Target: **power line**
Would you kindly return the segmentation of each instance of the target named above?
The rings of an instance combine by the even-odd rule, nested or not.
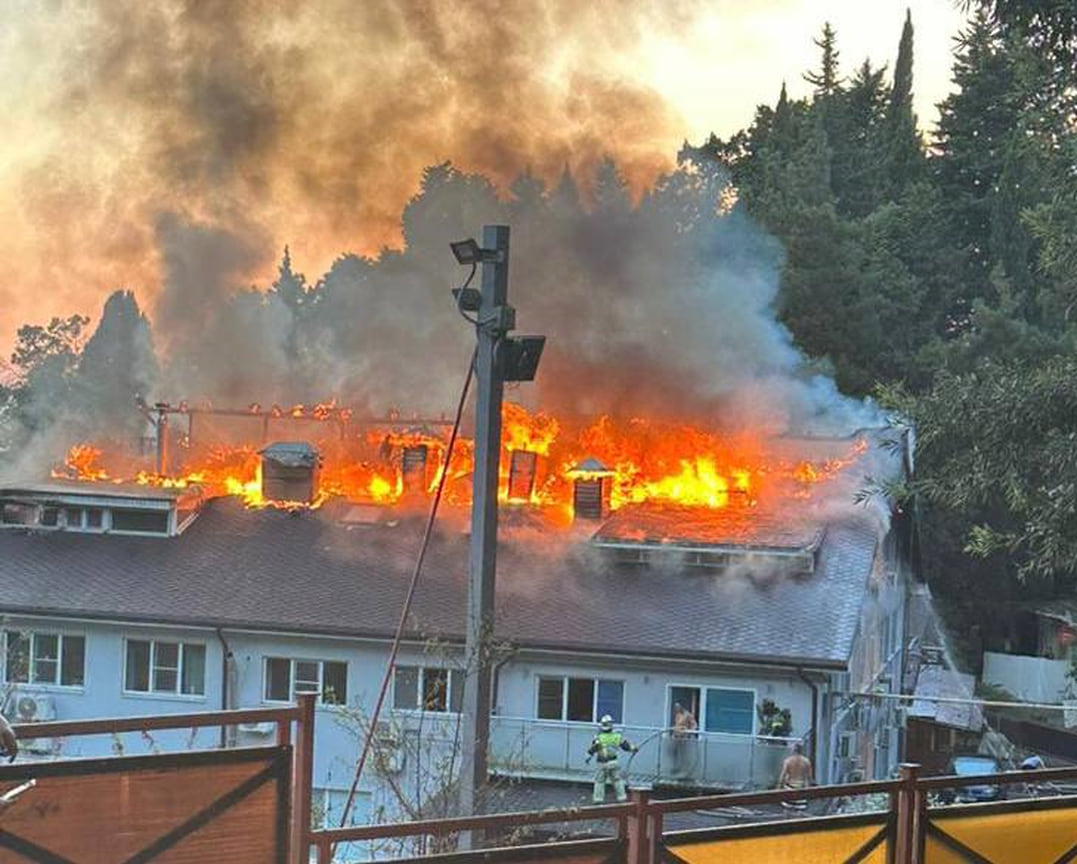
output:
[[[834,694],[851,698],[884,699],[900,701],[920,701],[942,703],[977,705],[984,707],[1013,708],[1030,708],[1042,710],[1056,710],[1060,711],[1077,710],[1077,701],[1072,705],[1061,703],[1046,703],[979,699],[974,697],[960,697],[926,696],[911,694],[904,694],[840,691]]]

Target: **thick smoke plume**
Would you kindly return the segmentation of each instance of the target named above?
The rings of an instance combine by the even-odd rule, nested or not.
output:
[[[317,0],[273,5],[249,0],[146,0],[118,3],[20,3],[19,22],[4,45],[13,71],[33,70],[21,102],[49,135],[24,155],[21,150],[19,205],[0,247],[43,249],[39,262],[0,260],[0,345],[34,308],[27,293],[48,285],[50,300],[87,313],[114,285],[137,286],[144,299],[152,296],[169,262],[169,249],[161,245],[161,220],[180,218],[235,236],[241,247],[233,263],[251,281],[268,276],[280,244],[291,241],[305,261],[327,266],[342,249],[364,254],[400,244],[399,215],[425,167],[447,159],[506,184],[524,168],[553,181],[566,165],[586,176],[607,152],[615,156],[637,193],[668,165],[684,124],[655,92],[632,81],[622,68],[642,40],[687,32],[700,4],[692,0],[501,2],[497,0]]]
[[[473,340],[473,330],[457,315],[448,290],[466,277],[447,250],[449,242],[475,233],[484,222],[512,225],[510,297],[524,331],[545,333],[549,341],[538,381],[514,394],[529,404],[571,416],[607,414],[693,420],[712,427],[765,429],[771,431],[849,431],[867,419],[861,406],[838,397],[828,379],[810,371],[775,316],[781,260],[781,248],[729,203],[733,194],[718,166],[687,164],[662,178],[637,206],[612,160],[600,164],[587,202],[569,174],[551,191],[525,174],[502,196],[487,179],[443,165],[426,170],[420,192],[403,212],[404,252],[385,252],[375,259],[344,256],[312,286],[284,260],[269,292],[235,291],[234,267],[243,260],[238,241],[196,225],[166,224],[167,277],[157,304],[158,341],[169,346],[162,393],[229,404],[312,402],[330,397],[379,412],[394,408],[427,412],[450,410]]]
[[[57,62],[63,95],[49,107],[73,142],[62,163],[43,164],[25,188],[29,222],[42,226],[70,225],[73,210],[84,234],[56,231],[58,268],[93,235],[99,247],[63,272],[68,281],[136,275],[153,334],[127,298],[112,311],[142,322],[137,333],[104,319],[99,343],[117,334],[131,344],[107,354],[138,365],[122,373],[75,370],[56,379],[93,395],[74,428],[123,412],[86,409],[88,404],[124,405],[135,385],[148,398],[234,406],[309,403],[329,398],[374,411],[439,412],[451,409],[474,337],[448,296],[464,276],[447,247],[494,221],[512,226],[511,296],[523,332],[546,333],[549,342],[538,381],[514,394],[530,404],[566,414],[690,419],[714,427],[846,432],[873,419],[860,405],[839,397],[828,378],[813,372],[776,319],[782,249],[740,212],[722,171],[713,164],[675,166],[668,142],[677,123],[654,93],[587,72],[647,32],[686,26],[696,3],[653,3],[333,2],[303,4],[267,15],[262,3],[160,2],[92,5],[39,21],[41,29],[77,27],[79,48]],[[336,261],[324,276],[305,279],[285,257],[269,284],[281,237]]]

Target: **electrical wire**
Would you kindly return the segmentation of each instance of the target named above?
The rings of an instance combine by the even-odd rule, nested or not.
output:
[[[457,301],[456,308],[460,315],[467,321],[473,325],[478,326],[480,323],[478,318],[473,318],[466,313],[460,304],[463,293],[470,285],[477,271],[477,262],[473,262],[471,266],[471,270],[467,278],[461,287],[456,291]]]
[[[920,701],[947,704],[957,704],[996,708],[1016,708],[1065,711],[1074,710],[1077,706],[1068,705],[1063,703],[1048,703],[994,700],[971,697],[951,697],[908,694],[880,693],[849,691],[835,691],[833,695],[844,696],[853,699],[886,700],[908,702]]]
[[[341,818],[341,828],[346,826],[364,768],[368,758],[377,724],[395,667],[396,660],[435,523],[444,487],[448,477],[451,458],[460,428],[463,412],[473,377],[478,348],[472,354],[461,392],[450,437],[446,449],[443,468],[435,491],[415,565],[395,632],[385,672],[365,736],[364,743]]]

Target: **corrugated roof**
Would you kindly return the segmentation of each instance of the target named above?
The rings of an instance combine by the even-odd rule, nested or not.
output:
[[[786,551],[799,551],[815,549],[821,539],[823,531],[820,523],[801,518],[795,504],[782,512],[770,511],[751,506],[742,496],[734,494],[727,506],[721,508],[693,507],[653,503],[623,507],[611,516],[595,534],[595,541],[602,543],[636,543],[646,545],[675,545],[700,548],[729,547]]]
[[[975,693],[975,677],[935,664],[921,665],[914,692],[916,697],[909,709],[909,716],[928,719],[945,726],[976,732],[983,728],[984,720],[981,707],[971,702],[937,702],[928,697],[940,697],[972,700]]]
[[[333,506],[294,515],[273,509],[250,511],[233,499],[218,499],[180,536],[168,539],[0,529],[0,609],[5,611],[360,636],[389,637],[397,618],[419,543],[419,524],[346,526]],[[509,532],[499,548],[497,634],[525,647],[796,663],[802,665],[842,666],[849,655],[876,548],[876,529],[865,514],[829,525],[812,576],[782,576],[763,567],[724,571],[655,566],[629,567],[615,565],[590,544],[547,531]],[[468,537],[457,534],[434,537],[413,608],[411,633],[461,639],[464,630]]]

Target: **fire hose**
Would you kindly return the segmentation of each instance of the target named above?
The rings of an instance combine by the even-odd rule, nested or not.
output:
[[[670,730],[664,729],[659,729],[644,738],[639,744],[635,746],[625,766],[625,772],[626,778],[630,773],[632,764],[637,753],[647,744],[655,738],[663,735]]]

